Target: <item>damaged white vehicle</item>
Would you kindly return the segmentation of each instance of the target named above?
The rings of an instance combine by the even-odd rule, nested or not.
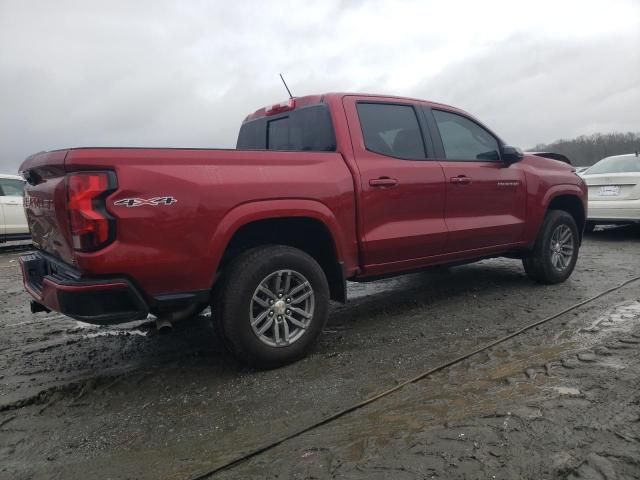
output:
[[[25,182],[21,177],[14,175],[0,174],[0,243],[7,241],[29,239],[30,235],[23,205],[24,187]]]
[[[601,160],[581,175],[588,186],[588,221],[586,227],[590,232],[598,224],[622,224],[640,222],[640,158],[639,153],[607,157]]]

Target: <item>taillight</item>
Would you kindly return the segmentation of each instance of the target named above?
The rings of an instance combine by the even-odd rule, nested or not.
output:
[[[115,236],[115,220],[107,212],[105,199],[116,187],[115,173],[111,172],[83,172],[71,174],[67,178],[68,208],[73,248],[80,251],[89,251],[96,250],[105,246],[112,241]]]
[[[265,108],[265,115],[270,116],[268,115],[273,115],[287,111],[295,110],[296,100],[292,98],[287,101],[272,105]]]

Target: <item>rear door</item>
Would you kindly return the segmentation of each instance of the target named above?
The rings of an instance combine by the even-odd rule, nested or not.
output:
[[[362,247],[362,262],[366,274],[375,274],[378,269],[388,271],[391,263],[398,270],[420,265],[428,257],[442,253],[445,248],[447,233],[444,217],[444,176],[442,168],[438,162],[433,160],[434,152],[424,119],[419,107],[407,101],[366,97],[346,96],[344,101],[357,167],[360,173],[359,224]]]
[[[518,163],[508,166],[500,159],[500,142],[491,132],[474,120],[459,113],[445,110],[425,109],[425,114],[433,129],[439,158],[446,180],[445,220],[449,233],[448,247],[450,252],[461,252],[515,243],[521,240],[526,222],[526,191],[525,176]]]
[[[25,215],[23,203],[24,189],[24,181],[17,179],[0,178],[0,204],[2,204],[4,232],[0,232],[7,235],[18,234],[25,234],[29,231]]]

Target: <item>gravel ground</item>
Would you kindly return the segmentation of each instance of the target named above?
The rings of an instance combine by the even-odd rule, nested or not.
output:
[[[539,286],[527,280],[518,261],[499,259],[441,271],[416,274],[368,284],[349,284],[350,303],[333,307],[329,324],[315,352],[299,363],[273,371],[258,372],[244,368],[227,355],[211,330],[207,315],[177,325],[171,335],[158,335],[150,321],[100,329],[53,314],[30,314],[15,259],[29,247],[0,247],[0,319],[3,334],[0,343],[0,478],[154,478],[185,479],[214,468],[407,379],[640,274],[640,230],[632,227],[595,232],[586,238],[574,276],[560,286]],[[285,443],[218,475],[228,478],[640,478],[640,403],[638,377],[640,362],[640,285],[639,281],[527,333],[342,418]]]

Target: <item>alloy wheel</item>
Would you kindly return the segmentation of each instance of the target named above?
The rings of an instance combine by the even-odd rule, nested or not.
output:
[[[570,227],[562,223],[561,225],[557,226],[551,237],[550,246],[551,264],[557,271],[562,272],[570,265],[574,252],[574,236]]]
[[[288,269],[286,270],[279,270],[270,274],[261,281],[253,294],[250,307],[250,319],[252,330],[260,341],[272,347],[286,347],[298,341],[305,333],[313,319],[315,303],[315,296],[312,286],[305,276],[298,272]]]

